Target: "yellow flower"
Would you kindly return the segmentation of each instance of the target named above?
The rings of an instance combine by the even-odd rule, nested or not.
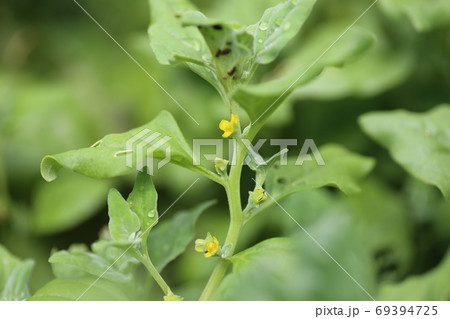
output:
[[[226,120],[222,120],[219,124],[219,128],[225,132],[221,135],[226,138],[230,136],[230,135],[234,133],[236,127],[237,127],[239,120],[238,115],[232,114],[231,113],[231,117],[230,121]]]
[[[256,205],[260,205],[259,204],[267,199],[267,195],[264,190],[263,188],[259,187],[252,192],[252,191],[249,192],[251,201]]]
[[[218,252],[219,248],[219,243],[216,237],[213,237],[213,242],[209,242],[206,246],[206,248],[207,252],[203,255],[208,258],[215,255]]]
[[[204,253],[204,256],[208,258],[217,254],[217,253],[220,249],[219,243],[216,237],[214,237],[209,233],[208,233],[205,239],[197,239],[195,242],[195,251]]]

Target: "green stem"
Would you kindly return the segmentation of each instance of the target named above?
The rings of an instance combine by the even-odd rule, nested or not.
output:
[[[148,253],[146,236],[142,236],[143,240],[142,241],[142,247],[143,253],[142,255],[139,251],[135,253],[136,257],[147,269],[151,275],[160,287],[166,296],[170,293],[172,292],[170,288],[152,263]]]
[[[223,180],[217,175],[207,169],[203,167],[200,166],[198,167],[191,168],[191,170],[204,176],[217,183],[221,185],[224,185]]]
[[[231,168],[229,177],[227,182],[225,185],[230,212],[230,223],[226,239],[223,246],[231,244],[229,256],[233,255],[243,224],[243,218],[240,194],[240,182],[243,162],[246,154],[246,148],[239,140],[236,155],[236,164]],[[219,285],[226,273],[230,262],[229,260],[221,258],[212,273],[200,297],[200,300],[208,300]]]

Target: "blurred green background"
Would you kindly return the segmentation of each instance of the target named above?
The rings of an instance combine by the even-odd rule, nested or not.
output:
[[[208,84],[185,68],[160,66],[151,51],[147,34],[149,11],[146,0],[128,2],[115,0],[79,1],[86,9],[159,83],[185,107],[200,124],[196,125],[73,1],[0,0],[0,243],[18,257],[34,259],[36,263],[29,287],[32,293],[53,278],[48,259],[52,248],[65,249],[72,243],[93,243],[107,221],[106,194],[112,186],[126,193],[132,189],[133,177],[102,181],[92,180],[66,171],[56,182],[47,183],[40,177],[39,166],[42,156],[91,145],[108,133],[125,131],[149,121],[162,109],[172,112],[189,142],[193,138],[218,138],[221,133],[217,126],[220,120],[229,116],[219,97]],[[283,205],[301,224],[307,228],[348,271],[372,293],[382,292],[412,276],[424,278],[441,265],[450,244],[450,206],[438,190],[411,177],[391,159],[387,151],[364,135],[357,123],[358,116],[373,110],[404,109],[421,112],[450,100],[450,15],[420,15],[401,1],[385,0],[376,4],[356,26],[370,31],[377,40],[367,53],[339,69],[329,69],[311,83],[296,90],[293,95],[274,115],[260,134],[260,138],[313,138],[317,145],[338,143],[355,152],[377,159],[376,168],[365,182],[361,194],[350,197],[329,189],[299,193],[284,200]],[[326,300],[333,299],[366,299],[365,294],[276,206],[256,218],[245,228],[238,250],[249,247],[264,239],[276,236],[299,236],[305,258],[291,282],[302,286],[295,297],[289,295],[289,287],[275,291],[269,296],[256,294],[254,298]],[[289,44],[275,64],[261,68],[261,74],[270,70],[268,78],[292,64],[311,63],[321,52],[306,51],[311,61],[296,61],[295,56],[305,41],[317,42],[324,49],[330,45],[314,33],[323,28],[335,38],[367,8],[370,2],[357,0],[319,0],[301,33]],[[197,298],[215,263],[189,249],[186,253],[168,266],[163,273],[176,292],[189,300]],[[208,231],[223,239],[229,222],[226,201],[221,188],[202,178],[165,218],[175,211],[211,198],[219,198],[219,203],[202,215],[197,226],[199,238]],[[275,0],[196,0],[196,5],[209,16],[249,24],[257,22],[266,8],[280,2]],[[196,177],[193,173],[175,166],[167,166],[155,176],[161,211],[168,207]],[[243,195],[251,188],[251,170],[243,170]],[[229,299],[244,299],[256,291],[250,289],[241,295],[225,296]],[[276,152],[276,147],[264,147],[262,153],[270,155]],[[442,278],[450,278],[448,263]],[[148,298],[159,298],[156,289]],[[277,285],[274,279],[265,285]],[[437,298],[431,293],[424,298]]]

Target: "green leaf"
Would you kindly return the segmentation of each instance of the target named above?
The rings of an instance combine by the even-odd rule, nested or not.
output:
[[[288,66],[283,69],[295,70],[289,74],[280,76],[274,80],[244,87],[239,88],[233,92],[233,98],[245,109],[253,124],[258,121],[257,127],[261,126],[267,119],[282,103],[296,87],[306,84],[322,72],[325,67],[330,66],[340,66],[348,60],[360,54],[372,45],[373,41],[373,37],[368,33],[358,28],[352,28],[328,51],[318,60],[317,59],[336,38],[330,38],[330,33],[328,29],[319,30],[311,39],[320,39],[320,41],[313,40],[304,44],[309,50],[303,51],[292,60],[297,61],[302,61],[302,65],[299,67]],[[316,56],[310,57],[310,51],[316,52]]]
[[[215,203],[215,201],[208,201],[197,206],[192,209],[178,212],[169,220],[161,222],[158,227],[151,232],[148,237],[148,250],[152,261],[158,271],[160,271],[171,261],[184,252],[187,246],[193,239],[195,232],[195,224],[200,214]]]
[[[107,239],[102,238],[92,244],[91,248],[94,253],[102,257],[106,260],[111,264],[114,263],[114,267],[119,271],[125,274],[134,272],[135,266],[140,262],[134,257],[129,254],[123,254],[124,250],[116,245],[114,241]]]
[[[402,301],[435,301],[440,300],[442,301],[449,300],[450,296],[450,288],[449,284],[450,272],[450,251],[441,263],[434,269],[424,274],[410,277],[398,284],[392,283],[382,284],[379,294],[379,300]]]
[[[48,235],[64,231],[73,228],[89,218],[100,208],[104,205],[104,198],[110,186],[109,181],[96,181],[84,178],[72,173],[59,181],[51,184],[46,183],[39,187],[34,197],[32,221],[32,231],[40,235]]]
[[[131,274],[126,274],[116,269],[112,263],[97,255],[89,252],[65,251],[60,251],[55,253],[50,257],[49,262],[52,264],[58,264],[76,268],[78,271],[74,277],[81,277],[89,274],[113,281],[122,282],[126,282],[131,280]]]
[[[370,298],[320,247],[298,228],[298,238],[274,238],[266,240],[231,257],[230,260],[233,265],[232,273],[225,277],[212,299],[226,300],[369,300]],[[308,229],[310,233],[358,282],[362,286],[370,293],[374,292],[375,278],[369,255],[359,242],[353,231],[353,226],[344,215],[338,213],[331,216],[327,216]],[[280,218],[290,218],[283,212],[279,210]]]
[[[133,212],[137,214],[140,220],[141,231],[148,231],[158,222],[157,202],[158,196],[154,184],[153,184],[151,176],[143,172],[139,172],[136,178],[135,184],[133,190],[130,194],[127,200],[130,208]]]
[[[49,155],[44,157],[41,163],[41,174],[45,180],[49,182],[54,180],[58,177],[58,173],[61,168],[66,168],[83,175],[94,178],[107,178],[126,175],[132,172],[134,168],[126,166],[126,160],[125,156],[116,156],[117,153],[124,150],[121,148],[99,147],[97,148],[84,148],[54,155]]]
[[[446,105],[441,105],[426,113],[419,114],[401,110],[385,112],[374,112],[361,116],[359,122],[362,128],[370,137],[389,150],[390,153],[394,160],[413,176],[426,183],[437,186],[441,191],[446,199],[450,199],[450,129],[449,125],[450,121],[450,106]]]
[[[108,135],[91,147],[48,156],[44,157],[41,163],[41,173],[45,180],[52,181],[57,178],[58,171],[63,167],[86,176],[94,178],[108,178],[130,174],[135,168],[142,169],[142,165],[145,158],[166,159],[166,152],[170,146],[171,162],[196,171],[207,170],[201,167],[193,165],[192,152],[172,115],[166,111],[162,111],[155,119],[145,125],[120,134],[112,134]],[[164,145],[165,148],[157,147],[158,143],[164,138],[171,138]],[[153,134],[160,135],[153,139]],[[132,144],[131,149],[127,149],[130,145],[126,144]]]
[[[148,30],[150,39],[151,46],[158,60],[162,64],[176,64],[190,62],[195,64],[204,65],[213,59],[200,34],[196,27],[188,27],[184,28],[181,24],[181,15],[184,11],[193,10],[196,8],[187,1],[181,0],[150,0],[151,15],[152,23]]]
[[[374,165],[374,160],[364,156],[353,153],[338,145],[329,144],[319,148],[319,152],[325,164],[321,166],[314,160],[315,155],[311,154],[311,161],[305,157],[293,158],[288,159],[287,165],[280,165],[272,169],[267,178],[267,192],[276,199],[282,198],[288,195],[299,191],[323,187],[324,186],[335,186],[348,195],[359,192],[359,181],[367,175],[372,169]],[[300,165],[302,160],[305,160],[302,165]]]
[[[285,45],[297,34],[309,15],[315,3],[315,0],[288,0],[274,7],[267,9],[264,13],[260,21],[256,24],[248,27],[249,32],[253,35],[254,39],[253,50],[255,62],[261,64],[268,64],[274,60]]]
[[[105,279],[100,279],[96,281],[98,277],[90,276],[78,278],[59,278],[51,281],[35,293],[29,300],[34,301],[73,301],[80,300],[84,301],[88,300],[99,301],[129,301],[133,299],[125,292],[123,286],[109,281]]]
[[[26,300],[29,296],[28,284],[31,274],[31,272],[34,266],[34,261],[28,259],[28,260],[21,261],[12,255],[0,244],[0,301]]]
[[[399,50],[394,52],[385,50],[380,50],[379,45],[371,49],[369,53],[356,61],[352,61],[341,68],[330,67],[325,69],[322,74],[312,81],[296,89],[290,97],[294,100],[308,100],[331,101],[351,97],[365,98],[378,95],[402,83],[410,75],[414,65],[414,61],[412,52],[408,50]],[[369,78],[367,74],[371,75]]]
[[[215,87],[221,94],[225,94],[221,85],[221,80],[217,75],[213,63],[213,58],[202,36],[197,27],[183,27],[181,17],[184,12],[190,10],[195,10],[195,7],[187,1],[181,0],[168,0],[164,1],[156,0],[150,0],[150,4],[152,15],[152,24],[149,28],[150,43],[153,50],[159,63],[165,65],[172,64],[170,65],[184,64]]]
[[[358,221],[357,229],[361,232],[361,241],[374,257],[379,273],[379,280],[388,280],[394,278],[403,278],[410,270],[414,249],[414,242],[412,238],[414,226],[411,209],[405,202],[404,198],[397,193],[389,186],[373,178],[366,180],[361,188],[361,192],[353,196],[343,199],[351,205],[351,213]]]
[[[0,300],[24,300],[29,297],[28,284],[34,265],[34,261],[30,260],[25,260],[15,267],[12,273],[10,274],[8,279],[4,286],[2,293],[0,295]]]
[[[108,225],[110,232],[111,236],[115,241],[122,242],[128,242],[132,243],[134,241],[136,234],[140,229],[140,225],[139,218],[130,208],[127,202],[116,189],[111,189],[108,195],[108,213],[110,220]]]
[[[214,20],[206,18],[203,14],[197,11],[190,11],[183,14],[183,21],[185,25],[198,27],[209,49],[215,65],[215,70],[218,76],[223,82],[225,87],[231,88],[235,82],[239,82],[248,78],[251,67],[252,50],[253,38],[241,25],[225,23],[219,20]]]
[[[400,11],[408,16],[414,26],[418,31],[423,32],[429,31],[436,28],[445,26],[450,24],[450,2],[446,0],[431,0],[433,1],[425,0],[384,0],[380,2],[386,9]]]

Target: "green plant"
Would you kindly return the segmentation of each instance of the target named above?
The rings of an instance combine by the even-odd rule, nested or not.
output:
[[[133,190],[126,199],[115,189],[110,190],[108,196],[109,227],[89,249],[84,245],[73,245],[67,250],[53,252],[49,260],[56,278],[33,295],[30,300],[76,300],[83,299],[106,300],[114,299],[125,300],[145,299],[153,279],[161,289],[165,300],[183,300],[169,286],[161,274],[165,266],[184,252],[194,237],[196,221],[215,201],[207,201],[159,223],[160,215],[157,208],[158,196],[151,176],[147,174],[141,156],[163,161],[168,154],[158,146],[164,137],[170,138],[164,145],[170,148],[171,163],[192,171],[223,187],[227,197],[230,220],[226,237],[222,239],[208,233],[205,239],[195,240],[195,250],[218,260],[200,296],[200,300],[240,298],[232,293],[238,285],[252,277],[252,266],[270,278],[269,262],[288,260],[291,268],[286,270],[286,283],[297,265],[303,264],[301,248],[309,245],[297,237],[271,238],[237,253],[236,248],[247,223],[254,222],[254,218],[291,194],[331,186],[350,196],[360,191],[360,182],[374,168],[374,159],[354,153],[339,145],[329,144],[318,148],[325,166],[318,165],[307,156],[301,158],[289,157],[284,166],[277,163],[285,155],[286,149],[265,159],[250,146],[270,117],[297,88],[310,83],[328,67],[338,68],[361,57],[373,44],[375,36],[361,28],[351,28],[317,61],[307,61],[307,54],[300,54],[300,66],[292,70],[278,70],[275,80],[264,81],[268,69],[261,67],[273,62],[287,43],[299,32],[315,4],[315,0],[288,0],[266,10],[258,23],[248,26],[207,18],[186,0],[150,0],[152,23],[149,29],[151,46],[160,64],[186,66],[214,87],[222,98],[224,119],[218,125],[223,132],[222,137],[235,143],[234,154],[227,159],[222,158],[195,164],[193,150],[170,112],[162,111],[149,123],[124,133],[107,135],[90,147],[44,157],[41,164],[41,175],[49,182],[55,180],[62,168],[96,179],[105,179],[132,174],[138,169]],[[425,115],[413,115],[402,112],[364,115],[360,121],[363,130],[390,151],[395,161],[420,180],[438,186],[447,199],[450,195],[450,173],[447,165],[450,154],[448,140],[449,106],[443,105]],[[145,130],[158,133],[159,137],[147,142],[143,151],[129,147],[129,141]],[[246,204],[242,204],[242,170],[246,164],[254,173]],[[31,270],[32,264],[26,260],[21,265],[25,274],[18,277],[22,283]],[[365,293],[370,297],[375,291],[373,282],[367,280]],[[343,246],[350,244],[331,231],[330,236]],[[350,226],[333,217],[334,221],[345,230]],[[415,157],[418,144],[426,157]],[[395,295],[395,290],[388,287],[386,296]],[[432,169],[423,163],[432,158]],[[224,280],[232,264],[233,272]],[[269,280],[268,285],[278,285],[276,281]],[[262,293],[258,298],[271,299]],[[29,297],[24,292],[19,298]],[[284,299],[295,298],[287,294]],[[142,265],[149,273],[142,272]]]

